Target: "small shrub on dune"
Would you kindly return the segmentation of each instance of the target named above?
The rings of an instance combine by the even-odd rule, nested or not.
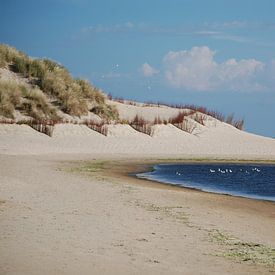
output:
[[[105,99],[103,94],[99,89],[95,88],[93,88],[94,90],[94,101],[98,104],[105,104]]]
[[[98,114],[104,118],[112,118],[116,119],[118,117],[118,113],[116,112],[115,107],[109,107],[105,104],[105,100],[104,96],[100,91],[100,90],[92,86],[88,81],[79,79],[75,80],[71,77],[68,71],[56,65],[52,65],[51,68],[52,71],[48,71],[45,75],[41,82],[41,87],[44,92],[48,94],[57,98],[60,106],[63,111],[71,115],[79,116],[87,114],[88,110],[88,101],[95,106],[94,111]]]
[[[138,115],[137,114],[131,122],[130,121],[130,126],[136,130],[140,132],[144,133],[148,135],[151,135],[152,130],[151,129],[151,124],[142,117]]]
[[[165,119],[161,119],[158,115],[157,118],[156,116],[153,122],[154,125],[158,125],[162,124],[166,125],[170,122],[169,121]]]
[[[11,63],[15,57],[17,57],[21,55],[22,57],[22,54],[24,57],[24,54],[23,54],[22,53],[18,51],[14,48],[4,44],[0,44],[0,53],[2,57],[5,61],[7,63]]]
[[[90,111],[99,116],[107,121],[118,121],[119,119],[119,115],[117,109],[112,105],[105,104],[103,105],[99,105],[91,109]]]
[[[48,71],[53,72],[59,69],[65,71],[67,75],[68,73],[69,75],[69,71],[62,65],[55,61],[50,59],[45,58],[43,59],[42,60],[42,61],[45,65]]]
[[[47,71],[44,76],[41,80],[40,87],[45,93],[51,96],[59,97],[59,94],[62,94],[66,89],[66,84],[64,80],[56,74],[55,74],[52,72]]]
[[[234,114],[231,114],[226,118],[225,122],[232,125],[234,120]]]
[[[105,100],[104,96],[100,90],[90,84],[87,80],[77,79],[74,81],[79,85],[81,89],[81,93],[84,98],[89,99],[93,101],[97,104],[103,104]]]
[[[85,100],[81,99],[78,98],[77,95],[76,95],[72,93],[68,93],[68,94],[64,96],[62,103],[62,109],[64,112],[74,116],[78,116],[85,115],[88,113],[88,108]]]
[[[163,120],[161,119],[160,119],[159,115],[157,118],[156,116],[153,123],[154,125],[163,124]]]
[[[242,120],[237,120],[233,122],[233,126],[240,130],[243,130],[244,128],[244,119],[240,119]]]
[[[86,103],[81,93],[81,87],[70,78],[66,71],[62,71],[62,70],[58,68],[56,72],[51,72],[47,71],[44,77],[41,82],[41,87],[44,92],[52,97],[57,97],[58,103],[63,111],[71,115],[80,116],[88,113],[88,108]]]
[[[24,86],[22,89],[22,93],[23,99],[21,105],[21,110],[26,114],[32,117],[37,120],[47,119],[51,120],[52,119],[56,120],[59,119],[56,109],[52,106],[49,103],[46,96],[44,95],[42,91],[36,88],[32,89],[26,89]]]
[[[8,118],[14,118],[14,109],[15,111],[13,104],[11,104],[11,102],[7,100],[4,99],[6,98],[1,97],[1,94],[0,97],[0,115],[1,115]]]
[[[195,121],[193,124],[192,121],[188,121],[186,117],[191,113],[189,112],[180,111],[175,117],[169,119],[169,123],[173,124],[173,125],[182,130],[186,132],[191,133],[195,130],[196,126]]]
[[[244,119],[236,120],[234,118],[234,114],[232,114],[228,116],[225,122],[229,124],[230,124],[236,128],[240,130],[243,130],[244,126]]]
[[[225,120],[225,116],[219,112],[215,111],[208,111],[206,114],[213,117],[222,122],[226,121]]]
[[[130,124],[129,120],[125,119],[120,119],[117,123],[121,124],[128,125]]]
[[[30,62],[28,58],[21,56],[16,56],[13,58],[13,62],[12,67],[14,72],[22,74],[22,76],[27,77],[29,76],[29,64]]]
[[[3,54],[0,52],[0,68],[4,68],[7,64],[7,63]]]
[[[41,60],[37,60],[35,59],[30,62],[28,73],[30,78],[31,77],[37,78],[38,82],[37,84],[39,85],[40,83],[40,79],[43,79],[45,76],[46,71],[46,67],[43,61]]]
[[[179,112],[178,115],[177,115],[174,117],[169,119],[169,123],[174,124],[178,124],[183,123],[184,119],[186,115],[186,113],[184,112]]]
[[[142,117],[138,115],[136,115],[132,121],[129,123],[132,125],[143,126],[149,123],[147,122],[149,121],[147,121]]]
[[[14,118],[14,112],[16,107],[20,104],[21,92],[20,86],[15,83],[14,83],[7,81],[0,81],[0,115],[1,115],[8,118]]]

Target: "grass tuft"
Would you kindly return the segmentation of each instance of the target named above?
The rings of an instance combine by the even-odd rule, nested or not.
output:
[[[227,234],[218,230],[214,230],[209,233],[210,240],[219,244],[220,245],[224,246],[224,250],[217,256],[222,256],[228,258],[234,259],[235,261],[242,262],[248,261],[253,263],[258,264],[264,265],[268,267],[275,268],[275,248],[273,248],[260,244],[249,242],[243,242],[234,237]]]
[[[20,105],[21,93],[21,86],[15,83],[8,81],[0,81],[0,115],[1,115],[7,118],[14,118],[14,114],[15,108],[19,106]]]

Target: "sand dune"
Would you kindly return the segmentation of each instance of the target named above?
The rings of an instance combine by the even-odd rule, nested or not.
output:
[[[128,125],[109,125],[107,136],[101,134],[83,125],[67,124],[61,124],[55,125],[52,138],[46,135],[38,132],[27,125],[0,125],[0,154],[38,154],[61,153],[90,153],[129,154],[149,155],[151,154],[163,156],[176,155],[180,157],[190,156],[197,157],[204,155],[223,158],[250,158],[275,159],[275,140],[270,138],[263,137],[241,131],[224,123],[222,123],[215,127],[209,127],[203,126],[203,129],[194,134],[187,133],[179,129],[172,125],[153,125],[151,131],[151,136],[139,132],[135,130]]]
[[[67,123],[65,124],[55,124],[52,137],[50,137],[37,131],[26,125],[6,124],[0,124],[0,154],[39,154],[62,153],[113,154],[121,154],[145,156],[155,156],[185,158],[189,157],[194,158],[204,157],[250,159],[275,159],[275,139],[264,137],[241,131],[230,125],[219,121],[213,117],[198,113],[185,117],[186,127],[189,132],[184,131],[170,124],[166,124],[149,125],[150,133],[146,134],[138,131],[127,124],[110,124],[105,126],[107,130],[106,136],[84,125]],[[137,105],[132,105],[112,102],[117,106],[121,119],[129,119],[134,118],[137,114],[152,122],[158,116],[162,119],[168,119],[178,114],[180,110],[175,108],[171,108],[166,106],[155,106],[145,107]],[[196,115],[203,115],[203,125],[194,120]]]

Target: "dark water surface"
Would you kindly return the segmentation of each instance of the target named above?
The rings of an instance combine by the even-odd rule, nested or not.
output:
[[[204,191],[231,195],[264,200],[275,201],[275,165],[270,164],[224,164],[160,164],[155,166],[153,171],[136,175],[140,178],[143,178],[167,184],[175,185],[183,187],[193,188]]]

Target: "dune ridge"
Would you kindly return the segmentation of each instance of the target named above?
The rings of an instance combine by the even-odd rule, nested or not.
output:
[[[84,125],[70,124],[56,124],[54,128],[52,137],[43,134],[26,125],[6,124],[0,125],[0,154],[27,154],[72,153],[84,153],[91,154],[95,153],[108,154],[124,154],[146,156],[154,155],[179,157],[183,158],[187,156],[198,157],[205,156],[210,157],[247,159],[275,159],[275,140],[270,138],[259,136],[235,129],[235,128],[224,123],[220,123],[218,126],[214,127],[203,126],[201,130],[194,134],[187,133],[170,124],[164,125],[153,125],[151,135],[147,135],[137,131],[128,125],[119,124],[113,125],[107,125],[107,136],[101,134]]]

